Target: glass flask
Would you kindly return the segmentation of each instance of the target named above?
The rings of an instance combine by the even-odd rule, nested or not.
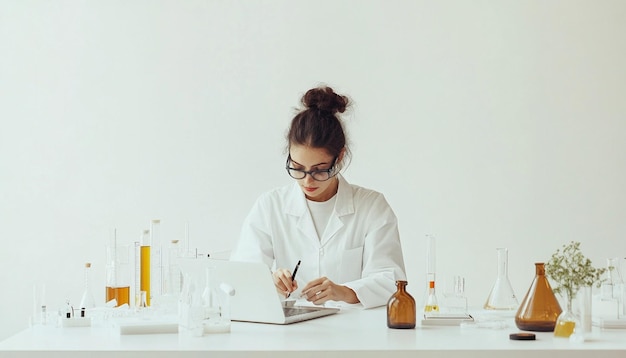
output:
[[[545,263],[535,263],[535,269],[536,273],[531,285],[522,302],[515,316],[515,322],[517,327],[522,330],[533,331],[541,331],[546,332],[554,330],[557,319],[562,311],[545,274]]]
[[[435,251],[436,246],[436,242],[434,237],[430,235],[426,235],[427,239],[427,275],[428,287],[427,292],[426,301],[424,305],[424,312],[439,312],[439,307],[435,289],[436,256]]]
[[[424,308],[424,312],[437,312],[439,311],[439,307],[438,302],[435,291],[435,283],[434,279],[429,279],[429,284],[426,301]]]
[[[576,315],[572,309],[572,305],[573,297],[567,297],[567,306],[566,310],[559,315],[554,328],[554,336],[557,337],[568,338],[575,332],[576,328],[580,326],[580,318]]]
[[[518,302],[508,277],[508,248],[496,248],[497,256],[497,275],[496,280],[484,305],[484,308],[490,310],[514,310],[518,308]]]
[[[91,263],[85,263],[84,270],[84,289],[80,303],[80,308],[90,309],[95,307],[95,302],[93,294],[91,288]]]
[[[390,297],[387,303],[387,325],[389,328],[408,329],[414,328],[416,324],[416,304],[414,299],[406,290],[407,281],[396,280],[397,291]]]

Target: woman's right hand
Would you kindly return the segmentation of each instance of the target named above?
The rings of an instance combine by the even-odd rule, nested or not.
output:
[[[286,269],[282,268],[277,270],[273,274],[273,280],[277,291],[282,294],[286,297],[292,292],[298,288],[297,281],[293,280],[292,282],[292,273]]]

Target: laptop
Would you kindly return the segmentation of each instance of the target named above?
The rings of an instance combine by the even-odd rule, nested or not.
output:
[[[289,324],[313,319],[338,313],[340,309],[336,307],[304,306],[295,305],[291,306],[285,305],[275,288],[269,267],[262,263],[233,261],[202,258],[196,259],[180,259],[180,266],[183,273],[189,273],[204,280],[207,268],[212,268],[213,279],[219,284],[226,284],[233,288],[235,293],[230,298],[230,320],[237,321],[277,324]]]

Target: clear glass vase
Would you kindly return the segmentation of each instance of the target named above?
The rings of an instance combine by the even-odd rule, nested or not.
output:
[[[567,308],[561,313],[557,319],[556,324],[554,330],[554,336],[557,337],[568,338],[575,332],[577,327],[580,327],[581,323],[580,318],[575,313],[572,309],[572,303],[573,297],[567,297]]]

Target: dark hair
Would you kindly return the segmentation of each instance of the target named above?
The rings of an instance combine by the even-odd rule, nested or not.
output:
[[[341,121],[337,114],[342,113],[349,107],[350,101],[348,97],[336,94],[331,87],[319,87],[308,90],[301,99],[301,102],[304,107],[292,120],[287,135],[287,151],[293,143],[294,144],[326,149],[331,156],[338,156],[343,149],[346,149],[344,159],[350,158],[350,154],[344,129]],[[338,170],[342,167],[341,163],[338,163]]]

